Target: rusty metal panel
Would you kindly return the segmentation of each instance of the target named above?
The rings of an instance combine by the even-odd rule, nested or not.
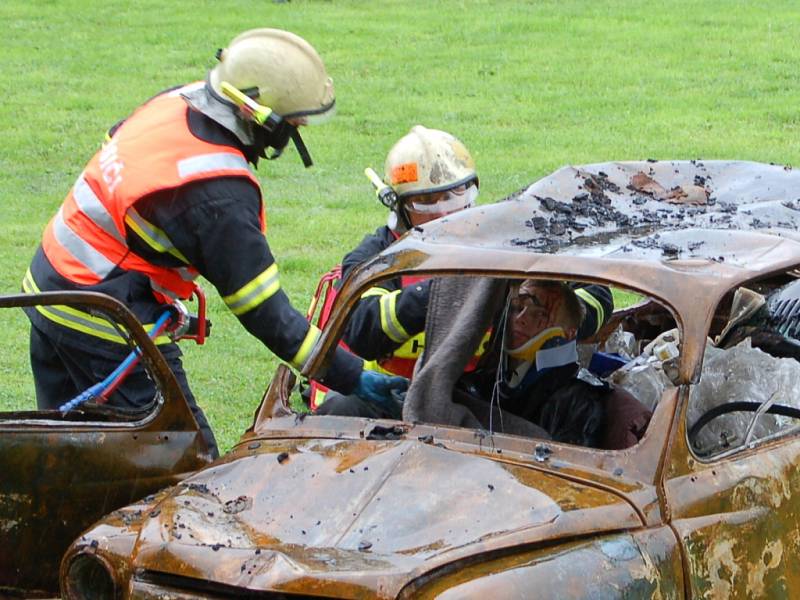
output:
[[[423,581],[413,583],[402,591],[400,598],[453,600],[470,597],[500,598],[521,600],[535,597],[569,599],[602,598],[638,598],[671,599],[683,598],[683,581],[680,552],[673,534],[666,526],[658,529],[600,537],[590,540],[543,548],[514,555],[489,559],[477,565],[463,566],[452,565],[440,577],[430,573]]]
[[[665,487],[674,529],[679,536],[685,553],[688,584],[694,597],[709,598],[797,597],[800,593],[800,529],[800,474],[797,469],[800,459],[800,437],[797,432],[713,461],[703,462],[693,458],[686,441],[685,411],[684,407],[666,475]]]
[[[162,356],[127,309],[112,299],[98,294],[56,293],[0,297],[0,308],[46,304],[87,305],[111,315],[126,326],[144,350],[143,360],[154,376],[160,394],[149,411],[125,416],[108,407],[87,407],[62,416],[58,411],[0,412],[0,587],[0,591],[17,594],[54,593],[58,592],[58,569],[63,553],[79,533],[106,513],[167,485],[210,463],[208,450],[177,383]]]
[[[147,574],[151,583],[162,573],[242,589],[274,590],[346,597],[392,597],[411,581],[433,569],[457,561],[549,540],[601,532],[608,527],[636,529],[643,525],[638,513],[617,493],[525,467],[449,450],[416,440],[325,440],[263,441],[243,445],[212,467],[184,481],[153,507],[140,507],[135,548],[128,558],[105,541],[116,538],[114,527],[120,527],[119,518],[104,521],[72,547],[67,558],[88,551],[102,555],[109,564],[130,565],[117,576],[122,587],[130,570]]]

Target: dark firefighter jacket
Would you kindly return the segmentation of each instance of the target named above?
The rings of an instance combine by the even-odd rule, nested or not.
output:
[[[421,335],[424,331],[430,285],[430,281],[414,282],[404,287],[400,277],[382,282],[380,287],[372,288],[365,292],[350,317],[343,340],[353,352],[368,360],[375,360],[388,357],[399,350],[404,354],[418,356],[425,345]],[[606,286],[578,284],[575,290],[586,309],[586,315],[578,332],[578,339],[588,338],[598,331],[613,311],[613,300],[610,290]],[[342,279],[346,277],[350,270],[374,256],[391,245],[397,239],[392,231],[385,225],[364,238],[360,245],[344,257],[342,264]]]
[[[246,162],[257,163],[259,149],[243,146],[233,134],[200,113],[189,109],[176,90],[157,95],[110,131],[110,140],[91,161],[49,225],[22,284],[25,291],[86,290],[106,293],[125,303],[145,326],[154,322],[169,298],[189,296],[188,280],[200,274],[212,284],[245,328],[278,356],[298,368],[303,364],[319,334],[291,305],[280,285],[277,266],[265,237],[265,222],[259,186]],[[33,324],[59,343],[72,344],[113,358],[128,353],[123,339],[105,319],[72,308],[39,306],[26,311]],[[347,394],[355,386],[363,364],[359,359],[339,349],[324,383]],[[163,337],[156,340],[165,354],[180,353],[176,346]]]
[[[497,404],[499,408],[531,422],[545,429],[555,441],[603,449],[622,449],[635,445],[643,435],[653,414],[628,392],[593,377],[580,375],[578,364],[570,364],[531,374],[535,377],[525,378],[515,389],[504,383],[497,386],[497,354],[486,366],[464,376],[458,385],[473,398],[480,398],[488,404],[497,389]]]

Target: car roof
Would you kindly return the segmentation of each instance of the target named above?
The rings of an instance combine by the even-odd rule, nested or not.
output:
[[[760,235],[771,235],[800,242],[800,173],[789,167],[741,161],[693,161],[657,161],[611,162],[561,168],[501,202],[482,206],[450,215],[412,231],[408,237],[432,245],[456,245],[487,250],[514,250],[530,253],[656,261],[693,258],[745,265],[775,244],[775,240],[764,240]]]
[[[418,272],[505,276],[572,278],[625,287],[661,300],[671,310],[686,337],[682,370],[689,379],[698,372],[706,336],[716,305],[727,292],[750,280],[800,266],[800,173],[789,167],[742,161],[690,161],[611,162],[562,168],[503,201],[462,211],[415,228],[355,273],[342,288],[343,295],[359,294],[382,278]]]

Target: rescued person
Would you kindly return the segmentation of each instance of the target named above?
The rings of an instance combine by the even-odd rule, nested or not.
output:
[[[570,286],[561,282],[538,280],[526,280],[512,286],[505,313],[505,329],[498,339],[497,350],[488,354],[485,361],[475,372],[465,374],[459,384],[455,401],[466,404],[479,420],[488,428],[488,414],[508,413],[524,419],[542,428],[555,441],[605,449],[621,449],[635,445],[645,432],[651,413],[639,401],[622,389],[615,388],[580,368],[578,363],[577,334],[583,320],[584,307]],[[503,424],[500,418],[492,421],[494,431],[502,431]]]

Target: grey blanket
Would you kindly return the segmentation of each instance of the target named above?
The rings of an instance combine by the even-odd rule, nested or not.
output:
[[[532,423],[508,413],[502,413],[497,406],[490,407],[490,398],[473,398],[456,391],[455,385],[475,352],[505,298],[505,281],[500,279],[467,277],[452,277],[433,280],[431,287],[426,322],[426,347],[416,367],[414,376],[406,397],[403,410],[403,421],[432,423],[487,430],[491,424],[493,431],[542,438],[549,437],[545,431]]]

